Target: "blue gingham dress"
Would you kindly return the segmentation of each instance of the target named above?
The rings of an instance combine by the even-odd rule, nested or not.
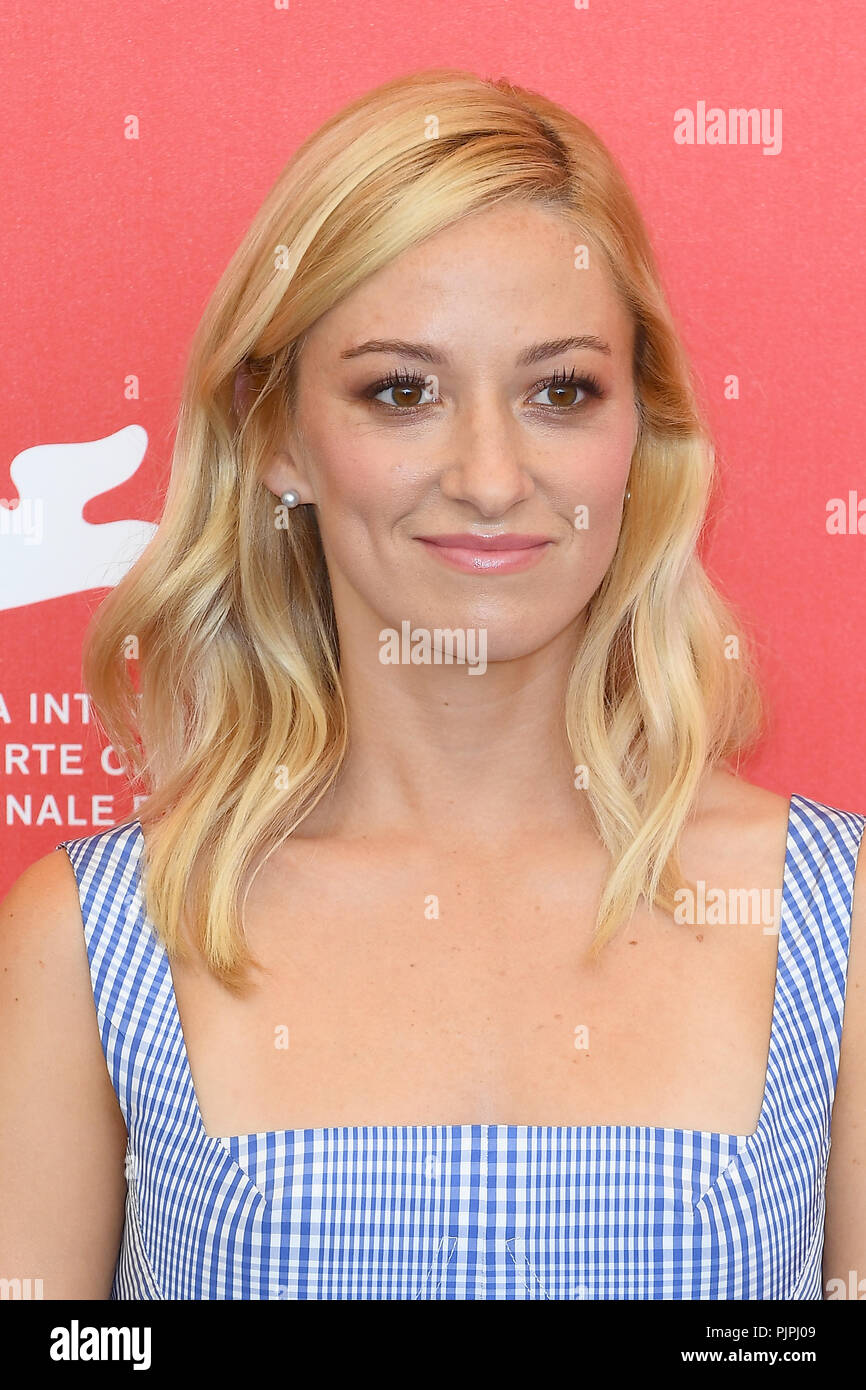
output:
[[[635,1125],[546,1126],[514,1124],[359,1125],[217,1137],[206,1135],[191,1076],[167,955],[143,909],[139,873],[144,838],[138,821],[64,843],[78,882],[92,983],[105,1058],[128,1130],[126,1220],[111,1295],[112,1299],[821,1299],[826,1167],[843,1017],[854,872],[866,818],[794,794],[789,815],[771,1037],[763,1100],[756,1132],[742,1135]]]

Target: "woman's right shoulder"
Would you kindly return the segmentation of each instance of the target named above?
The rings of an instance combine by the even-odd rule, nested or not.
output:
[[[67,839],[25,868],[0,904],[0,962],[5,970],[30,962],[32,969],[40,972],[46,988],[53,984],[62,991],[64,975],[71,971],[90,990],[89,954],[119,949],[136,913],[129,910],[138,907],[138,862],[143,843],[140,822],[134,820],[76,839]]]
[[[81,928],[81,911],[77,881],[67,851],[58,847],[25,867],[0,903],[0,912],[4,926],[4,937],[23,935],[26,941],[43,931],[65,934],[71,926]]]
[[[145,958],[158,969],[159,939],[146,914],[140,874],[144,840],[139,820],[133,820],[75,839],[66,839],[23,871],[0,904],[0,1003],[14,1003],[20,1015],[34,1016],[41,1008],[60,1018],[67,1009],[76,1009],[86,1030],[99,1018],[101,1035],[106,1042],[106,1029],[124,1032],[128,1012],[139,1006],[140,967]],[[10,1000],[9,991],[13,980],[17,987]]]
[[[125,1124],[106,1064],[93,993],[76,876],[66,850],[57,848],[25,867],[0,904],[0,1107],[5,1123],[0,1128],[0,1267],[29,1273],[36,1268],[44,1279],[44,1298],[108,1298],[118,1251],[125,1199],[124,1155],[126,1144]]]
[[[13,883],[0,905],[0,995],[4,997],[13,984],[17,993],[5,1003],[20,1005],[24,1000],[31,1009],[39,1001],[43,1007],[51,1006],[63,1010],[80,994],[85,986],[90,990],[89,968],[84,937],[78,884],[67,851],[57,848],[31,863]]]

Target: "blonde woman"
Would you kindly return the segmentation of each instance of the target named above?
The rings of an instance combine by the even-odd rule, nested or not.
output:
[[[533,92],[440,69],[386,84],[333,117],[289,161],[216,289],[190,353],[165,512],[153,543],[103,604],[87,641],[85,675],[107,731],[143,798],[134,819],[64,844],[23,873],[6,900],[2,932],[2,1275],[39,1272],[47,1297],[163,1299],[819,1299],[866,1263],[866,888],[858,857],[866,817],[797,795],[782,798],[738,777],[736,763],[763,723],[745,641],[695,553],[711,486],[713,453],[639,212],[611,156],[586,124]]]

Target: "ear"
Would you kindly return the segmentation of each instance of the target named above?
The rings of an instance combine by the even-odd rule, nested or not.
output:
[[[262,481],[278,498],[287,490],[292,489],[298,492],[303,503],[314,501],[306,474],[298,465],[300,452],[299,442],[293,437],[283,448],[274,452],[268,465],[261,475]],[[233,409],[237,419],[242,420],[251,406],[255,393],[253,369],[249,363],[243,361],[236,370],[234,382]]]
[[[262,481],[277,497],[281,497],[284,492],[291,489],[298,493],[302,503],[309,503],[315,500],[305,471],[297,465],[295,453],[282,449],[273,453],[270,461],[261,475]]]

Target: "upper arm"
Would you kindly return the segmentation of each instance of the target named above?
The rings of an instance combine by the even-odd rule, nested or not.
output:
[[[851,1298],[851,1271],[855,1282],[863,1281],[852,1297],[866,1297],[866,837],[864,833],[855,880],[845,1006],[839,1069],[831,1125],[831,1145],[826,1184],[826,1210],[823,1270],[824,1297]],[[840,1280],[844,1283],[827,1288],[830,1280]]]
[[[91,984],[77,886],[65,850],[55,850],[26,869],[0,905],[0,1183],[0,1279],[41,1280],[43,1298],[108,1299],[122,1232],[124,1211],[126,1129],[103,1054]]]

